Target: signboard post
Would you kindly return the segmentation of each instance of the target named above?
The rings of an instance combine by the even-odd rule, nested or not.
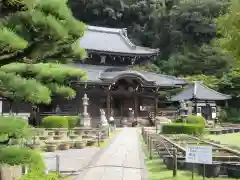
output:
[[[192,178],[193,179],[194,164],[203,164],[203,180],[205,177],[205,164],[212,164],[212,146],[199,146],[187,145],[186,150],[186,162],[191,163],[193,163]]]

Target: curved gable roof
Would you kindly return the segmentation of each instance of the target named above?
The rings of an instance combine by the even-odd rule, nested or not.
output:
[[[104,27],[91,26],[87,26],[87,30],[85,32],[83,36],[80,40],[80,47],[85,49],[90,52],[102,52],[112,54],[116,53],[118,54],[132,56],[150,56],[157,55],[159,51],[158,49],[153,49],[139,46],[135,45],[131,42],[127,36],[127,30],[125,29],[108,28]]]
[[[87,80],[84,82],[93,83],[114,83],[118,78],[126,76],[126,77],[130,76],[134,76],[139,78],[147,82],[147,84],[151,84],[155,86],[166,87],[172,87],[180,85],[185,85],[187,82],[185,80],[170,76],[144,71],[142,71],[130,70],[125,67],[120,67],[120,68],[108,66],[93,65],[81,64],[76,65],[78,66],[87,72]]]

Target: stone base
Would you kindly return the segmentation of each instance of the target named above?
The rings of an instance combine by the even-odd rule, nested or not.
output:
[[[91,118],[89,117],[83,117],[81,126],[86,127],[91,127]]]

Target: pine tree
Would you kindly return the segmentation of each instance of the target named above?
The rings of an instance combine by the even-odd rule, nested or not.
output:
[[[72,61],[74,59],[82,59],[87,56],[85,51],[79,47],[79,39],[84,35],[85,25],[74,18],[70,9],[68,8],[66,0],[2,0],[0,3],[0,66],[0,96],[13,100],[17,99],[33,103],[50,103],[52,94],[54,93],[62,95],[67,98],[71,98],[75,97],[75,91],[69,85],[69,79],[74,77],[77,78],[84,78],[86,74],[83,70],[62,64]]]

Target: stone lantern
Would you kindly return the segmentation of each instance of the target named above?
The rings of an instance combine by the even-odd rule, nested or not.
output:
[[[183,118],[188,116],[188,107],[187,109],[186,105],[184,101],[181,101],[181,106],[179,110],[179,114],[182,118],[183,116]]]
[[[87,106],[88,108],[89,102],[88,104],[89,98],[88,99],[87,95],[85,92],[83,99],[82,97],[83,103],[83,111],[82,116],[83,120],[82,118],[82,122],[81,126],[82,125],[85,127],[90,127],[91,125],[91,120],[87,111]]]

